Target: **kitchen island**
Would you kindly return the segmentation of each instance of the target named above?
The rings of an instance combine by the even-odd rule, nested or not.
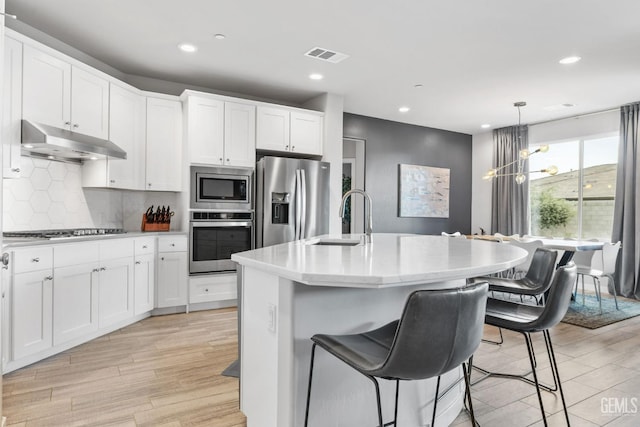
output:
[[[513,267],[526,258],[526,251],[516,247],[488,242],[435,236],[396,234],[373,234],[369,243],[359,236],[326,236],[277,245],[231,255],[238,264],[240,293],[239,306],[241,363],[240,406],[247,418],[247,427],[264,426],[282,427],[303,425],[312,334],[320,333],[334,334],[356,333],[375,328],[400,317],[407,296],[416,289],[443,289],[464,286],[466,278],[492,273]],[[309,426],[340,426],[377,425],[374,388],[368,379],[320,350],[317,354]],[[430,421],[435,380],[401,383],[398,420],[399,425],[422,426]],[[461,410],[464,387],[459,381],[438,403],[437,425],[449,425]],[[392,417],[394,390],[393,383],[380,381],[385,422]],[[462,377],[459,368],[443,376],[442,391]]]

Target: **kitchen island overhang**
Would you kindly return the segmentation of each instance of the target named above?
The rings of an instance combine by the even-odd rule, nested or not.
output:
[[[247,426],[297,426],[303,424],[312,334],[319,333],[337,334],[361,332],[384,324],[399,317],[407,296],[416,289],[441,289],[465,286],[465,278],[492,273],[513,267],[526,259],[526,251],[509,245],[437,236],[397,234],[374,234],[371,243],[352,245],[317,245],[318,238],[287,243],[236,254],[231,258],[239,264],[240,275],[241,373],[240,405],[247,418]],[[309,426],[330,425],[375,425],[376,417],[374,392],[369,380],[337,363],[325,354],[317,354]],[[398,422],[407,425],[422,425],[430,418],[435,380],[401,383]],[[438,418],[444,426],[453,421],[461,409],[464,386],[458,383],[438,404]],[[382,386],[383,413],[391,415],[394,393],[391,383]],[[454,384],[462,375],[457,368],[443,377],[446,384]],[[324,236],[333,239],[350,239],[358,236]]]

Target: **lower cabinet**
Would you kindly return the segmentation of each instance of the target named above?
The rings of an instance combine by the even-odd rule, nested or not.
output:
[[[105,261],[101,261],[99,276],[99,327],[103,328],[127,319],[133,317],[134,313],[134,263],[132,257],[126,257],[117,259]]]
[[[12,307],[13,318],[11,331],[13,344],[12,358],[17,359],[32,355],[52,347],[52,292],[53,288],[52,271],[49,269],[15,274],[13,278]]]
[[[189,277],[189,303],[201,303],[217,301],[233,300],[237,298],[237,280],[235,272],[227,274],[220,274]]]
[[[134,265],[134,314],[137,315],[154,310],[155,282],[155,253],[143,255],[136,255]]]
[[[158,254],[157,277],[157,308],[162,308],[179,306],[187,304],[187,275],[188,261],[187,252],[167,252]]]
[[[98,318],[99,301],[98,296],[98,279],[100,271],[98,261],[94,263],[55,268],[54,273],[55,274],[53,304],[54,309],[53,322],[53,345],[59,345],[96,331],[99,327]]]

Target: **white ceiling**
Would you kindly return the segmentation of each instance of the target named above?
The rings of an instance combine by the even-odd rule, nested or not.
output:
[[[141,75],[298,104],[325,92],[343,95],[345,112],[472,134],[481,133],[480,124],[490,123],[492,128],[517,124],[517,112],[512,102],[525,100],[528,105],[521,111],[523,124],[603,110],[640,100],[640,0],[323,0],[314,2],[303,0],[140,0],[6,0],[6,9],[22,21],[128,74]],[[347,54],[351,57],[337,65],[302,56],[306,51],[317,46]],[[196,54],[186,54],[176,48],[180,42],[190,42],[200,47]],[[581,56],[583,61],[567,66],[560,65],[557,60],[569,55]],[[545,107],[566,103],[576,104],[574,108],[549,112]],[[307,77],[314,71],[326,76],[322,81],[312,81]],[[406,105],[412,109],[407,114],[398,113],[398,107]],[[225,40],[213,39],[216,32],[227,35]]]

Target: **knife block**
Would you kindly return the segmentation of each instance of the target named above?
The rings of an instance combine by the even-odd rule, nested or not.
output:
[[[151,223],[147,222],[146,215],[144,214],[143,213],[142,218],[141,230],[151,232],[151,231],[155,232],[164,231],[170,231],[170,222],[166,223]]]

